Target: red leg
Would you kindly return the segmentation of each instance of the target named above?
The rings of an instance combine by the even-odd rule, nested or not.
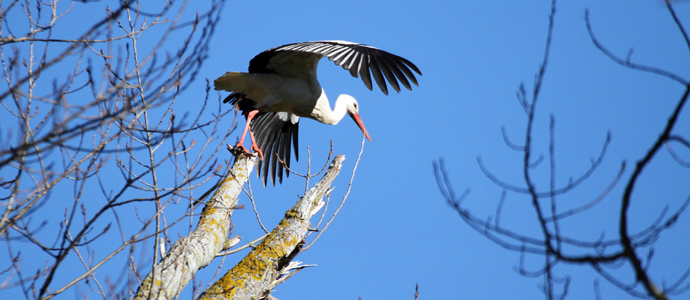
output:
[[[261,149],[258,146],[256,142],[253,130],[250,129],[249,131],[250,135],[251,143],[252,141],[251,150],[257,151],[256,152],[260,155],[260,159],[263,160],[263,153]]]
[[[238,142],[235,147],[238,148],[240,148],[246,152],[247,152],[244,146],[243,147],[243,142],[250,125],[250,121],[248,118],[248,116],[245,117],[247,117],[247,121],[242,134]]]
[[[248,152],[244,146],[243,147],[243,142],[245,138],[248,131],[249,131],[252,144],[249,150],[254,150],[259,154],[261,159],[263,160],[263,153],[258,146],[255,139],[253,132],[250,128],[251,122],[257,113],[259,113],[259,110],[252,110],[246,114],[246,124],[240,139],[239,143],[234,147],[240,148],[246,152]]]

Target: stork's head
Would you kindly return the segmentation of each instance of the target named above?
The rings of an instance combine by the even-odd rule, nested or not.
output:
[[[356,123],[362,131],[367,139],[371,142],[371,139],[362,121],[358,112],[359,111],[359,107],[358,103],[355,98],[347,94],[343,94],[338,97],[344,101],[347,113],[349,114]]]

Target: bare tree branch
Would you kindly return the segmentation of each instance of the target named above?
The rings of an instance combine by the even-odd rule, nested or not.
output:
[[[318,212],[324,204],[322,199],[328,191],[333,181],[338,174],[345,158],[342,154],[335,157],[323,178],[289,210],[285,213],[285,217],[262,242],[234,267],[204,292],[199,299],[261,299],[268,298],[273,288],[282,282],[281,278],[289,275],[291,271],[295,271],[295,266],[290,263],[301,250],[310,225],[309,219]]]
[[[174,299],[193,277],[196,271],[206,266],[226,247],[230,228],[230,218],[237,204],[239,194],[242,192],[242,186],[247,181],[257,159],[238,152],[235,164],[219,185],[214,195],[207,204],[204,209],[197,227],[189,236],[179,239],[172,247],[167,254],[147,276],[141,284],[134,299]]]
[[[686,162],[675,153],[670,145],[672,141],[690,149],[687,139],[674,131],[682,110],[690,96],[690,82],[675,74],[658,68],[631,63],[629,54],[627,59],[620,58],[604,47],[594,35],[588,10],[585,14],[586,28],[595,47],[615,62],[633,70],[651,73],[671,79],[684,85],[685,90],[670,114],[667,123],[651,147],[635,165],[630,179],[626,181],[621,201],[617,239],[606,239],[603,231],[600,236],[589,240],[576,239],[563,234],[562,221],[587,212],[606,198],[621,180],[626,170],[626,162],[622,163],[616,175],[607,188],[589,201],[560,212],[559,196],[569,193],[589,178],[602,162],[611,139],[608,133],[598,158],[593,160],[588,170],[576,180],[571,179],[563,188],[557,185],[556,169],[557,165],[556,152],[555,117],[550,118],[548,152],[549,166],[548,191],[537,190],[537,176],[532,174],[543,159],[543,154],[537,160],[533,143],[536,109],[548,62],[552,39],[556,1],[552,1],[544,55],[536,77],[531,99],[522,83],[517,93],[519,103],[527,115],[527,126],[524,145],[516,145],[507,137],[506,130],[502,128],[503,139],[509,149],[523,152],[521,171],[524,179],[524,187],[507,183],[493,175],[484,164],[480,156],[477,160],[480,168],[487,178],[503,189],[494,216],[483,218],[473,214],[463,205],[463,201],[469,194],[469,188],[460,197],[454,191],[443,160],[434,163],[434,174],[441,193],[448,203],[470,227],[503,248],[521,253],[518,271],[523,276],[543,278],[542,290],[546,299],[562,299],[567,297],[571,276],[557,276],[555,267],[562,262],[587,265],[609,282],[632,296],[644,298],[665,299],[670,295],[676,295],[689,290],[690,267],[672,284],[658,288],[648,273],[655,253],[651,247],[665,232],[674,226],[690,204],[690,196],[675,211],[666,206],[655,220],[638,232],[630,233],[628,227],[631,222],[629,214],[633,193],[644,170],[649,166],[665,143],[671,156],[682,166],[687,166]],[[505,201],[509,201],[509,193],[529,195],[535,214],[535,221],[541,229],[541,235],[535,236],[521,232],[520,228],[509,228],[500,221]],[[630,284],[608,270],[618,268],[631,264],[635,278]],[[690,51],[690,41],[669,0],[665,4]],[[527,255],[538,255],[544,259],[536,270],[529,270],[525,264]],[[598,280],[594,285],[597,297],[600,298]]]

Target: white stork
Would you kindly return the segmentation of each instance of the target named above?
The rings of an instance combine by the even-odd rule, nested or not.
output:
[[[250,62],[248,72],[228,72],[214,81],[215,89],[234,92],[223,101],[237,104],[247,119],[244,130],[236,147],[243,149],[243,141],[249,129],[252,142],[251,149],[259,153],[262,160],[257,165],[257,174],[266,186],[269,166],[271,170],[271,182],[275,185],[276,170],[282,183],[283,165],[273,156],[277,155],[289,168],[290,164],[290,145],[292,140],[296,159],[298,159],[298,123],[300,117],[310,118],[326,124],[335,125],[343,118],[346,112],[352,117],[367,138],[371,141],[358,113],[358,103],[352,96],[343,94],[338,97],[332,111],[327,96],[317,80],[317,65],[321,58],[325,57],[346,69],[355,78],[360,76],[368,89],[372,90],[371,75],[385,95],[389,93],[384,77],[396,91],[400,92],[398,81],[411,91],[410,81],[418,86],[417,80],[410,69],[421,75],[420,70],[411,62],[401,57],[371,46],[344,41],[318,41],[289,44],[267,50],[254,57]]]

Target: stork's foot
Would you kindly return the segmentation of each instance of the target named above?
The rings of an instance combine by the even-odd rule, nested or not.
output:
[[[241,152],[245,154],[252,155],[257,155],[257,153],[262,161],[263,159],[263,152],[255,145],[253,143],[250,149],[254,151],[254,153],[250,153],[243,145],[241,142],[232,147],[228,145],[231,149],[231,151],[236,151]]]
[[[257,146],[254,144],[252,144],[251,149],[255,151],[255,153],[258,153],[261,160],[263,160],[264,157],[263,154],[262,150]]]
[[[253,154],[251,154],[241,145],[237,145],[233,146],[229,144],[227,144],[227,149],[236,157],[240,155],[246,155],[250,156]]]

